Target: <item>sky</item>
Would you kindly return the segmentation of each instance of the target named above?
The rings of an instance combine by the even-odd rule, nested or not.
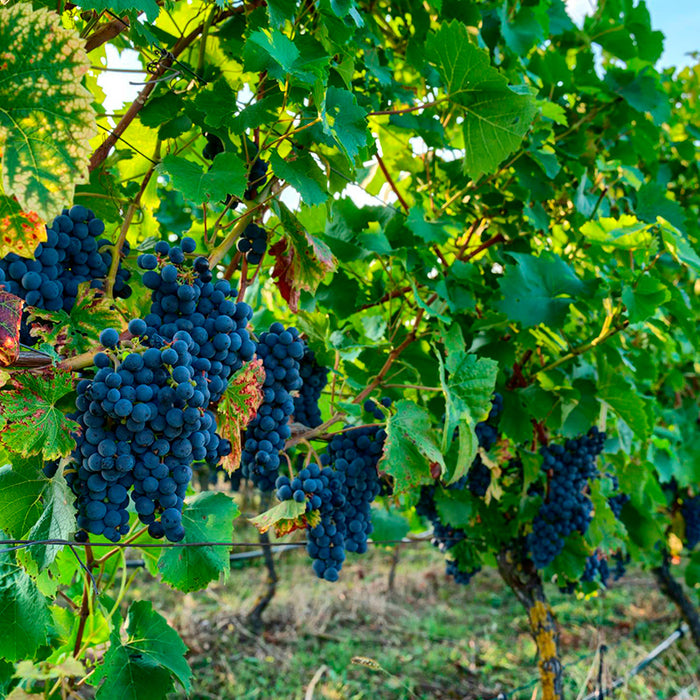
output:
[[[645,0],[651,16],[652,27],[662,31],[665,36],[664,53],[660,62],[661,67],[688,65],[694,61],[686,54],[691,51],[700,51],[700,0]],[[568,12],[577,23],[581,22],[584,15],[592,13],[595,7],[595,0],[566,0]]]

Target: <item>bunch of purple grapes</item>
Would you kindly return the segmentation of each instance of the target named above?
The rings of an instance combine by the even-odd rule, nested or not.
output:
[[[563,549],[567,537],[576,530],[584,535],[592,519],[592,503],[586,492],[589,480],[598,476],[596,458],[602,451],[606,436],[594,426],[583,436],[566,441],[564,445],[553,444],[539,449],[543,459],[542,468],[548,475],[548,494],[533,522],[533,529],[527,539],[527,547],[537,568],[543,568],[550,564]]]

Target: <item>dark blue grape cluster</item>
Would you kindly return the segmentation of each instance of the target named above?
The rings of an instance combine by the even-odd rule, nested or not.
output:
[[[154,254],[141,254],[138,259],[139,266],[144,269],[143,284],[152,291],[150,312],[145,318],[146,324],[165,340],[170,341],[178,331],[188,331],[194,342],[192,354],[195,382],[207,387],[211,403],[218,403],[231,376],[246,362],[253,358],[256,348],[246,328],[253,314],[251,307],[244,303],[235,301],[235,291],[227,280],[214,281],[206,257],[197,257],[192,261],[186,257],[194,253],[196,243],[190,238],[183,238],[181,246],[171,246],[166,242],[157,242]]]
[[[592,503],[585,491],[589,480],[598,476],[596,458],[602,451],[606,436],[594,426],[586,435],[566,441],[564,445],[553,444],[539,449],[543,458],[542,469],[548,474],[548,492],[546,498],[533,522],[533,528],[527,539],[527,545],[536,568],[543,568],[550,564],[563,549],[567,537],[575,531],[585,534],[592,518]]]
[[[619,482],[616,476],[609,473],[606,475],[610,477],[613,491],[618,492],[607,498],[608,504],[616,519],[620,519],[623,508],[631,499],[630,495],[617,491],[619,491]]]
[[[345,558],[345,538],[336,520],[337,514],[343,511],[345,504],[342,476],[329,467],[320,468],[315,462],[300,470],[296,477],[281,476],[276,480],[277,496],[280,501],[293,500],[300,503],[306,501],[306,513],[317,512],[320,517],[320,522],[308,528],[307,552],[313,560],[312,568],[318,577],[330,581],[337,581]]]
[[[244,193],[244,200],[251,200],[256,198],[259,190],[265,183],[267,177],[268,163],[257,156],[251,166],[248,176],[248,186]]]
[[[498,439],[498,422],[503,409],[503,399],[501,394],[495,393],[491,400],[491,408],[488,417],[483,421],[476,424],[475,431],[480,447],[487,451],[491,449]]]
[[[185,533],[182,523],[183,502],[195,463],[204,462],[214,465],[232,449],[229,442],[218,437],[215,415],[209,408],[221,398],[231,374],[253,356],[255,348],[245,327],[252,314],[250,307],[231,300],[235,293],[226,281],[213,282],[206,258],[187,259],[195,250],[195,241],[184,237],[181,248],[158,242],[155,254],[140,255],[139,264],[145,271],[144,282],[152,291],[150,312],[145,320],[133,319],[123,337],[114,329],[105,329],[99,339],[106,350],[94,356],[95,376],[78,384],[77,419],[81,427],[73,456],[74,468],[67,470],[67,478],[77,498],[79,537],[87,539],[87,533],[102,534],[115,542],[128,529],[127,500],[116,501],[123,492],[103,485],[116,480],[126,493],[130,490],[139,519],[149,526],[150,535],[180,542]],[[108,515],[114,510],[124,522],[117,524],[117,515]]]
[[[700,541],[700,495],[685,498],[681,507],[681,511],[685,525],[685,533],[684,540],[686,545],[689,549],[693,549]]]
[[[590,582],[599,581],[603,587],[607,587],[610,576],[610,570],[608,564],[607,558],[598,550],[587,558],[584,571],[581,577],[581,582]]]
[[[314,352],[305,345],[303,356],[300,361],[300,366],[299,370],[302,382],[298,397],[294,397],[294,420],[312,429],[320,425],[323,421],[318,403],[322,392],[327,385],[329,369],[318,364]]]
[[[323,464],[330,466],[341,476],[345,505],[335,516],[338,529],[345,538],[345,549],[350,552],[363,553],[367,550],[367,540],[372,531],[371,512],[371,504],[379,494],[381,487],[377,469],[377,465],[381,457],[386,436],[386,431],[378,426],[367,426],[347,429],[333,437],[321,458]]]
[[[614,568],[612,569],[613,580],[617,581],[625,575],[626,571],[626,566],[631,562],[631,557],[629,553],[625,554],[621,550],[617,550],[613,555]]]
[[[279,454],[291,432],[288,424],[294,408],[291,392],[300,388],[299,362],[303,356],[304,348],[296,328],[285,329],[281,323],[273,323],[269,331],[261,334],[256,351],[258,358],[262,360],[265,373],[263,388],[263,401],[256,416],[250,422],[246,428],[241,462],[242,476],[251,480],[260,491],[272,491],[277,478],[280,462]]]
[[[383,421],[386,419],[386,415],[372,399],[366,399],[363,405],[364,411],[371,414],[377,421]],[[380,403],[383,407],[388,408],[392,405],[392,399],[386,396],[381,398]]]
[[[252,223],[245,228],[237,242],[237,250],[245,255],[246,261],[251,265],[258,265],[261,261],[267,249],[267,243],[268,235],[266,230],[256,224]]]
[[[89,281],[94,288],[102,288],[110,266],[112,257],[109,240],[98,238],[104,233],[105,225],[92,211],[81,205],[75,205],[70,210],[66,209],[46,227],[47,240],[36,247],[33,259],[25,258],[12,253],[0,259],[0,265],[4,278],[4,286],[11,293],[24,299],[28,305],[50,311],[71,310],[76,300],[79,284]],[[114,296],[126,298],[132,293],[128,283],[130,272],[120,266],[115,279]],[[121,252],[128,254],[128,244]]]
[[[460,569],[458,562],[454,559],[448,559],[446,561],[446,575],[452,577],[457,584],[462,585],[468,585],[474,576],[481,571],[481,567],[475,567],[464,570]]]
[[[214,134],[206,132],[204,135],[207,141],[207,143],[202,151],[202,157],[208,160],[212,160],[219,154],[224,152],[224,145],[220,138]]]

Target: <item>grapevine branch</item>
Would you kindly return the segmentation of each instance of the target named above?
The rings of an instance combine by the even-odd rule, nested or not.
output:
[[[409,208],[387,168],[381,156],[377,153],[375,156],[378,163],[387,182],[397,197],[401,205],[405,212],[409,212]]]
[[[143,107],[161,78],[172,65],[175,59],[187,49],[200,35],[204,30],[206,22],[200,25],[187,35],[180,38],[169,53],[159,61],[156,69],[151,75],[144,87],[119,122],[93,154],[89,164],[89,170],[92,171],[101,166],[116,143]],[[239,6],[220,13],[216,19],[215,23],[244,11],[245,6]]]

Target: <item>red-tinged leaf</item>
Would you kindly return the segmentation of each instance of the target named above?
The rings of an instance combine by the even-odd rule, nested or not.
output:
[[[33,254],[38,244],[45,241],[47,237],[45,223],[35,211],[26,212],[22,210],[15,197],[9,197],[0,191],[0,258],[10,253],[15,253],[21,256],[33,258]]]
[[[286,500],[255,517],[249,520],[262,534],[274,526],[277,534],[287,534],[295,530],[306,527],[306,501],[300,503],[293,500]]]
[[[9,366],[15,363],[19,355],[20,349],[20,344],[19,340],[22,310],[24,305],[24,300],[8,292],[0,291],[0,366]]]
[[[302,224],[282,202],[274,201],[273,207],[282,224],[285,234],[283,239],[270,248],[270,254],[276,258],[272,276],[276,277],[279,290],[293,312],[297,312],[301,289],[314,294],[325,275],[336,270],[337,262],[330,250],[322,241],[308,233]]]
[[[223,458],[221,465],[229,475],[239,468],[242,450],[241,439],[241,432],[255,416],[263,400],[262,386],[265,378],[265,374],[261,360],[255,360],[244,365],[232,378],[218,406],[218,411],[221,417],[219,423],[221,436],[229,440],[232,447],[231,454]]]
[[[0,433],[0,440],[9,451],[25,457],[40,454],[46,462],[69,454],[76,444],[70,434],[79,427],[76,422],[67,418],[57,406],[61,399],[73,391],[73,376],[70,372],[54,371],[41,375],[25,372],[15,374],[12,381],[13,390],[0,392],[0,417],[3,423]]]
[[[80,285],[74,306],[69,313],[63,310],[52,312],[30,306],[28,319],[31,323],[31,335],[50,345],[64,357],[80,354],[98,346],[100,332],[107,327],[120,328],[124,322],[114,306],[113,300],[106,298],[101,290],[90,288],[90,281]]]

